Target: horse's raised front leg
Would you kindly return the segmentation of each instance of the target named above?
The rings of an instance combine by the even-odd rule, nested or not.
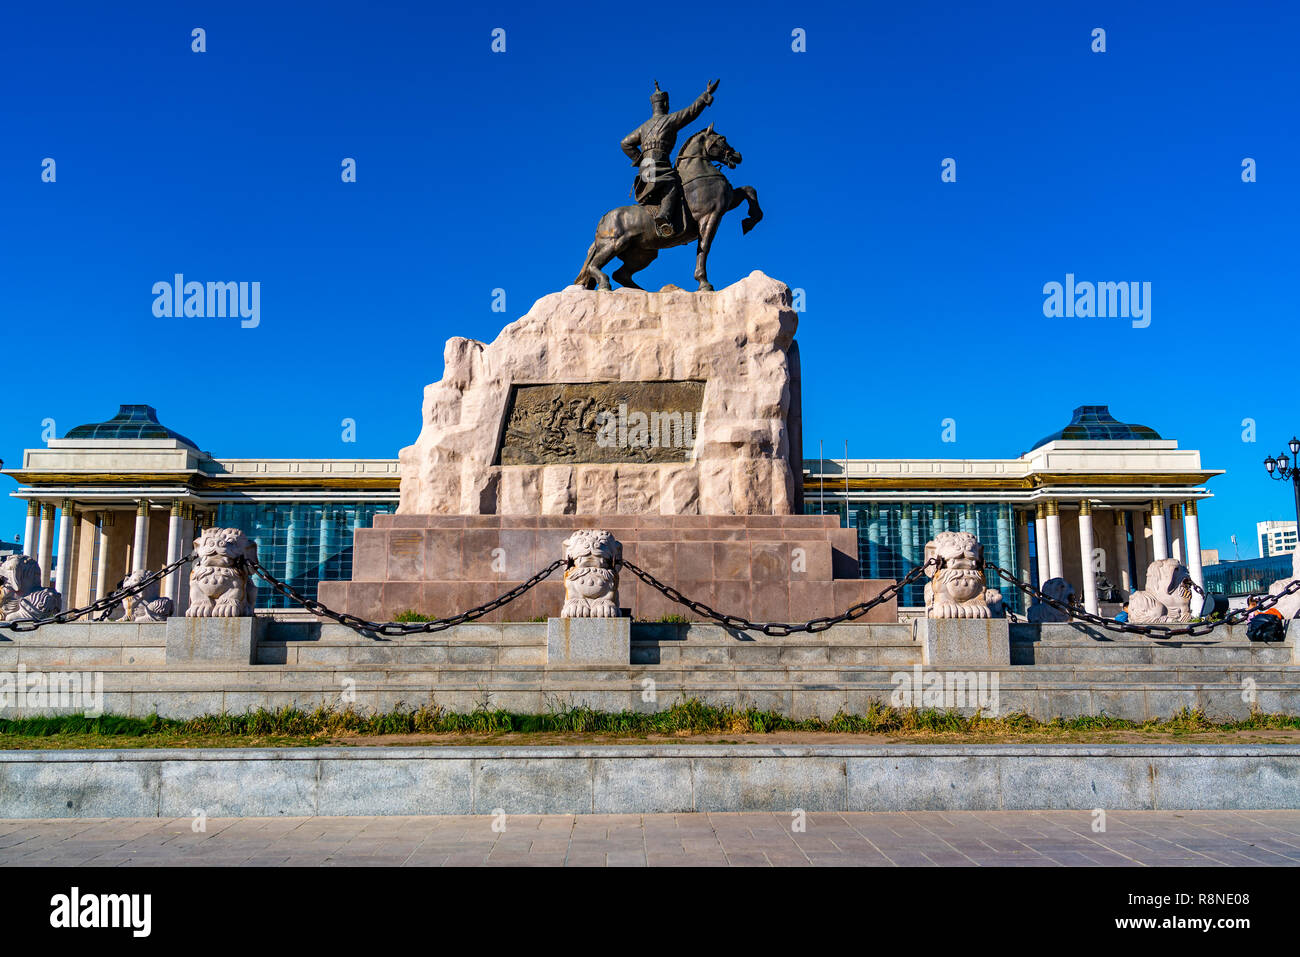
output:
[[[759,204],[756,190],[751,186],[745,186],[733,188],[732,198],[729,210],[737,208],[743,200],[748,202],[748,214],[742,222],[742,234],[747,234],[763,217],[763,213]]]
[[[713,291],[714,287],[709,282],[707,278],[707,259],[709,250],[720,221],[721,215],[710,215],[698,223],[699,229],[699,237],[697,249],[697,264],[694,275],[699,282],[698,291]]]

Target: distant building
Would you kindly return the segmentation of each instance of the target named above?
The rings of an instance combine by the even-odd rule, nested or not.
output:
[[[1290,554],[1297,549],[1297,523],[1293,521],[1266,521],[1257,523],[1257,536],[1261,557],[1267,557]]]
[[[314,598],[317,580],[351,578],[353,530],[369,526],[374,514],[396,511],[399,481],[397,460],[214,458],[189,439],[161,425],[154,409],[146,405],[125,405],[108,421],[79,426],[41,448],[24,450],[22,467],[3,471],[22,485],[16,494],[28,503],[24,552],[40,562],[43,582],[53,581],[70,605],[79,607],[109,592],[134,568],[156,569],[186,553],[201,527],[241,527],[258,546],[258,558],[273,574]],[[288,604],[268,588],[258,588],[258,607],[281,607]],[[164,594],[180,597],[181,576],[178,572],[164,581]]]
[[[1202,566],[1209,566],[1218,564],[1220,560],[1219,550],[1214,548],[1206,549],[1201,549],[1201,558]]]
[[[1198,450],[1183,448],[1148,427],[1116,421],[1106,406],[1080,406],[1062,429],[1035,442],[1026,453],[1010,459],[805,459],[803,493],[806,512],[839,515],[843,524],[858,531],[861,575],[867,578],[901,578],[924,561],[924,545],[940,530],[970,531],[982,542],[986,559],[1026,580],[1068,579],[1085,605],[1085,568],[1095,576],[1097,600],[1118,603],[1143,584],[1151,561],[1172,556],[1187,561],[1194,580],[1201,581],[1199,504],[1211,496],[1204,483],[1222,472],[1204,467]],[[905,586],[898,602],[905,608],[923,605],[923,584]],[[1005,603],[1015,612],[1025,611],[1022,594],[998,579]]]
[[[1151,561],[1171,556],[1187,560],[1194,579],[1201,581],[1199,507],[1211,494],[1204,485],[1221,471],[1203,466],[1199,453],[1144,426],[1119,422],[1105,406],[1081,406],[1068,424],[1015,458],[803,460],[802,504],[806,513],[838,515],[843,526],[857,530],[860,575],[884,580],[902,577],[924,562],[925,543],[940,531],[968,531],[981,539],[986,559],[1026,580],[1069,579],[1083,601],[1117,603],[1142,584]],[[76,607],[108,592],[133,568],[156,569],[184,554],[201,527],[241,527],[257,545],[259,561],[274,575],[314,599],[318,581],[351,579],[354,529],[370,527],[375,514],[396,512],[399,500],[399,462],[395,459],[218,458],[164,425],[148,405],[125,405],[109,420],[76,427],[43,447],[23,450],[22,466],[2,471],[19,485],[11,494],[28,503],[24,549]],[[1009,608],[1024,613],[1024,595],[1010,584],[994,580]],[[258,588],[258,608],[287,607],[289,602],[268,588]],[[923,583],[906,586],[899,604],[923,606]],[[165,582],[164,593],[183,598],[179,572]],[[1086,588],[1084,569],[1094,576],[1095,589]]]
[[[1279,580],[1291,577],[1292,569],[1292,560],[1289,554],[1269,557],[1220,562],[1203,568],[1204,586],[1207,592],[1221,594],[1229,598],[1232,608],[1244,604],[1246,596],[1267,591],[1269,586]]]

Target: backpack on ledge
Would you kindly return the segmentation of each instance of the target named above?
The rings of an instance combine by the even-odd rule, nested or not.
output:
[[[1284,620],[1278,615],[1262,613],[1255,616],[1248,624],[1246,633],[1248,640],[1255,642],[1280,642],[1285,639],[1286,629]]]

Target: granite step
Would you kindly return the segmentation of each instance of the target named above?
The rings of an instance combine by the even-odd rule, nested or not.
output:
[[[537,714],[576,704],[606,711],[650,711],[663,709],[686,697],[714,705],[775,710],[798,718],[816,715],[827,720],[838,712],[863,713],[875,702],[888,703],[895,687],[888,684],[793,685],[657,680],[653,697],[648,701],[644,687],[617,682],[589,682],[559,673],[534,684],[433,683],[426,672],[424,682],[401,685],[357,681],[350,689],[350,705],[363,711],[411,708],[431,703],[458,713],[485,707]],[[1000,713],[1022,711],[1043,720],[1062,715],[1103,714],[1133,720],[1169,717],[1183,707],[1201,708],[1214,720],[1243,719],[1252,711],[1238,684],[1136,683],[1073,687],[1049,682],[1000,686],[997,698]],[[228,675],[212,689],[189,682],[163,687],[150,687],[128,681],[109,681],[106,673],[103,706],[107,713],[183,717],[224,712],[241,713],[251,709],[292,707],[310,710],[320,706],[340,707],[340,685],[321,681],[264,686],[260,681],[241,682]],[[1266,712],[1300,713],[1300,686],[1259,681],[1254,706]],[[52,713],[51,708],[14,708],[10,716]],[[975,707],[956,704],[956,710],[973,714]]]
[[[464,686],[487,687],[546,684],[557,681],[588,686],[619,684],[636,689],[647,676],[659,684],[784,686],[871,687],[889,688],[915,671],[907,666],[885,666],[793,664],[775,665],[694,664],[687,666],[638,666],[596,668],[580,665],[452,663],[433,668],[419,663],[377,663],[354,662],[289,666],[189,665],[162,670],[146,665],[107,665],[93,669],[103,674],[106,686],[219,688],[340,687],[345,680],[369,686]],[[1148,687],[1176,684],[1241,688],[1245,677],[1271,686],[1300,688],[1300,672],[1290,666],[1269,665],[1228,668],[1219,665],[1187,664],[1179,666],[1056,666],[928,669],[922,672],[995,675],[1001,686]]]

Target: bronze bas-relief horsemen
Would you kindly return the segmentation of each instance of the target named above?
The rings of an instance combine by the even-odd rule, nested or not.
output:
[[[686,210],[684,228],[669,237],[662,236],[655,222],[655,208],[637,205],[622,206],[607,212],[600,221],[586,259],[574,283],[588,289],[610,290],[610,278],[601,270],[616,256],[623,261],[612,277],[626,288],[641,289],[632,278],[633,274],[649,265],[661,250],[698,240],[695,275],[701,292],[714,290],[707,278],[707,255],[724,214],[748,201],[748,214],[742,222],[742,232],[746,233],[763,218],[756,191],[752,186],[733,187],[715,163],[721,163],[732,169],[742,162],[741,154],[728,145],[725,137],[715,132],[712,125],[694,134],[681,146],[674,168],[680,177]]]

